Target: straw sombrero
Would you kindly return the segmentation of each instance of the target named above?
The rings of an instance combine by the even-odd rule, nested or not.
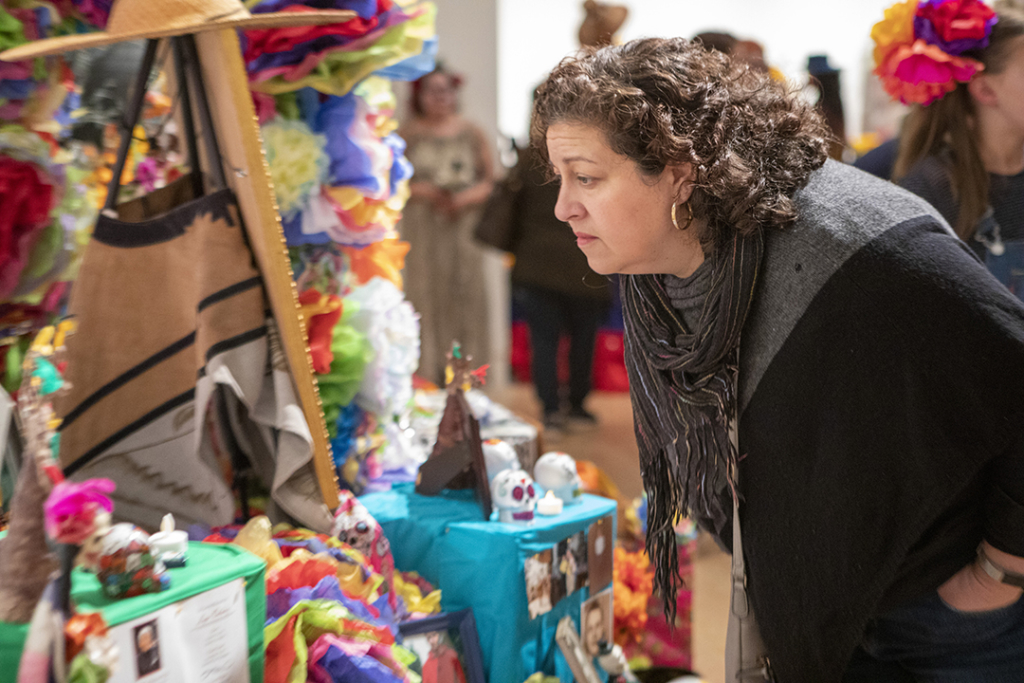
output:
[[[40,56],[100,46],[118,42],[189,34],[231,28],[254,29],[341,23],[354,19],[357,13],[347,10],[295,10],[252,15],[239,0],[115,0],[111,10],[107,27],[103,32],[72,35],[30,42],[0,53],[0,59],[7,61],[18,61]]]

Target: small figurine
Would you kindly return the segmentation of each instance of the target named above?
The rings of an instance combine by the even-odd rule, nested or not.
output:
[[[75,560],[75,565],[95,573],[99,572],[99,561],[102,554],[104,536],[109,532],[112,524],[111,514],[104,511],[96,515],[93,533],[82,542]]]
[[[464,353],[458,343],[454,341],[446,370],[446,406],[438,428],[437,439],[428,460],[421,465],[416,480],[416,493],[429,496],[437,495],[444,489],[474,489],[485,520],[491,519],[492,503],[487,469],[478,424],[466,399],[466,392],[483,384],[487,365],[471,371],[471,356]]]
[[[503,470],[512,469],[520,469],[518,458],[515,448],[510,444],[499,439],[489,439],[483,442],[482,446],[489,483],[493,481],[496,475]]]
[[[389,542],[385,535],[381,526],[351,491],[341,490],[339,494],[339,506],[336,510],[331,535],[346,543],[363,554],[375,572],[384,577],[389,594],[389,602],[393,609],[397,609],[397,594],[394,589],[394,561]]]
[[[339,493],[339,506],[335,513],[331,535],[346,543],[364,554],[375,570],[380,573],[382,562],[391,557],[390,545],[380,525],[353,493],[342,489]]]
[[[163,591],[169,587],[169,578],[165,571],[163,563],[150,552],[149,536],[139,528],[127,523],[113,525],[103,538],[101,554],[99,558],[98,576],[104,593],[110,598],[122,598]]]
[[[524,470],[505,470],[497,474],[491,486],[491,492],[494,503],[499,512],[498,521],[506,523],[516,523],[527,524],[532,522],[534,517],[534,507],[537,500],[536,492],[532,478]]]
[[[537,461],[534,468],[534,473],[537,484],[547,491],[551,491],[566,504],[571,504],[581,502],[582,490],[582,483],[578,474],[575,460],[568,453],[552,451],[541,456]]]

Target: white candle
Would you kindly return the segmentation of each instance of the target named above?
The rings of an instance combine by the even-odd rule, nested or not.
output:
[[[554,516],[560,514],[563,510],[563,501],[559,498],[555,496],[554,492],[549,490],[537,503],[537,511],[540,515],[549,516]]]

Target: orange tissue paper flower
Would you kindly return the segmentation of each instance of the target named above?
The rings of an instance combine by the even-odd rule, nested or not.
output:
[[[64,629],[65,641],[65,652],[68,662],[84,649],[86,638],[92,635],[101,636],[107,634],[107,625],[101,613],[97,612],[83,612],[74,614],[66,624]]]
[[[375,276],[379,276],[391,281],[398,289],[402,289],[403,283],[401,271],[404,266],[405,257],[410,248],[410,244],[395,238],[390,238],[361,247],[342,246],[341,250],[349,257],[351,270],[360,285],[365,284]]]
[[[648,620],[647,606],[653,591],[653,574],[647,554],[643,550],[631,553],[620,547],[614,549],[614,576],[613,581],[615,642],[621,646],[634,642],[639,642]]]

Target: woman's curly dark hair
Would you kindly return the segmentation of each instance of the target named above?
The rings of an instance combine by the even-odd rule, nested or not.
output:
[[[759,228],[785,227],[797,218],[793,195],[826,160],[831,133],[816,110],[789,91],[786,86],[699,44],[682,39],[650,39],[580,53],[563,60],[536,91],[530,140],[547,162],[546,130],[554,123],[582,123],[602,129],[612,150],[633,160],[644,175],[656,176],[669,164],[691,163],[695,170],[695,185],[690,201],[695,216],[707,220],[708,232],[702,240],[715,245],[734,230],[746,235]]]

